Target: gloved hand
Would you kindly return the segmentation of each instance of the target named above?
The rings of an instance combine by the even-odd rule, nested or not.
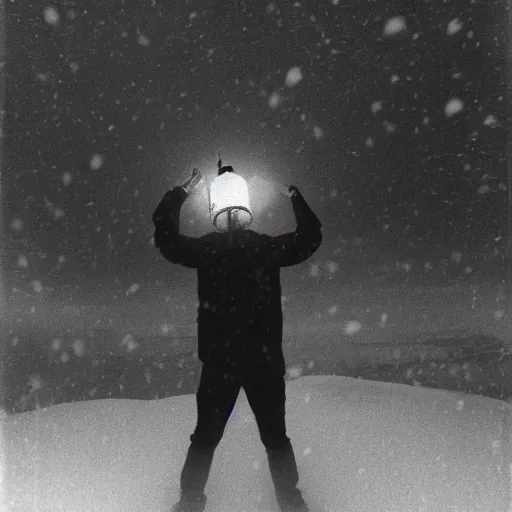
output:
[[[187,194],[190,194],[199,184],[202,180],[202,175],[198,169],[194,167],[191,177],[185,184],[181,185],[181,188],[183,188]]]
[[[288,188],[288,193],[289,197],[295,196],[300,194],[300,193],[297,187],[293,185],[290,185]]]

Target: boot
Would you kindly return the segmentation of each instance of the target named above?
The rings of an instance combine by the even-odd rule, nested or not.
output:
[[[293,492],[285,495],[281,494],[277,494],[277,499],[281,512],[311,512],[308,506],[304,500],[301,492],[299,489],[295,489]]]
[[[206,504],[206,496],[202,493],[199,494],[185,493],[182,492],[180,501],[174,505],[171,512],[204,512]]]

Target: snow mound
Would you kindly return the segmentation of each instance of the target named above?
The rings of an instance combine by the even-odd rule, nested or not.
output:
[[[310,376],[287,382],[287,426],[294,448],[300,475],[300,486],[313,512],[355,511],[360,512],[390,511],[401,512],[445,510],[471,512],[506,511],[510,495],[510,405],[500,401],[472,395],[331,376]],[[167,512],[178,498],[180,473],[196,418],[196,407],[194,394],[154,401],[104,400],[57,405],[47,409],[2,418],[4,510],[11,512]],[[217,449],[206,491],[208,498],[206,512],[278,512],[265,454],[250,407],[242,391],[223,438]]]

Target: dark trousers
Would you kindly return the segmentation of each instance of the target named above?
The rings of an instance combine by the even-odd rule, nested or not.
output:
[[[286,436],[285,415],[285,384],[284,377],[265,369],[247,369],[237,372],[203,364],[198,391],[196,396],[198,417],[194,433],[190,436],[191,442],[181,476],[181,488],[183,493],[195,495],[203,493],[209,474],[215,450],[223,435],[226,424],[234,408],[240,389],[244,388],[248,401],[255,416],[261,439],[266,450],[272,479],[278,497],[294,494],[298,481],[297,467],[290,439]]]

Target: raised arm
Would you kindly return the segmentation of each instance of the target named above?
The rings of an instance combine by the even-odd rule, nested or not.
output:
[[[155,245],[163,256],[169,261],[173,263],[180,264],[186,267],[195,268],[199,267],[204,250],[204,243],[201,238],[194,238],[183,235],[179,233],[179,219],[181,208],[188,195],[188,191],[193,189],[201,179],[200,174],[195,169],[192,178],[182,187],[175,187],[166,193],[153,214],[152,219],[155,229],[154,235]]]
[[[267,263],[273,266],[285,267],[294,265],[304,261],[314,254],[321,244],[322,240],[322,234],[321,230],[322,224],[318,218],[309,206],[302,195],[296,187],[290,185],[289,189],[291,201],[297,224],[295,232],[288,233],[274,237],[270,237],[267,241],[264,253]]]

